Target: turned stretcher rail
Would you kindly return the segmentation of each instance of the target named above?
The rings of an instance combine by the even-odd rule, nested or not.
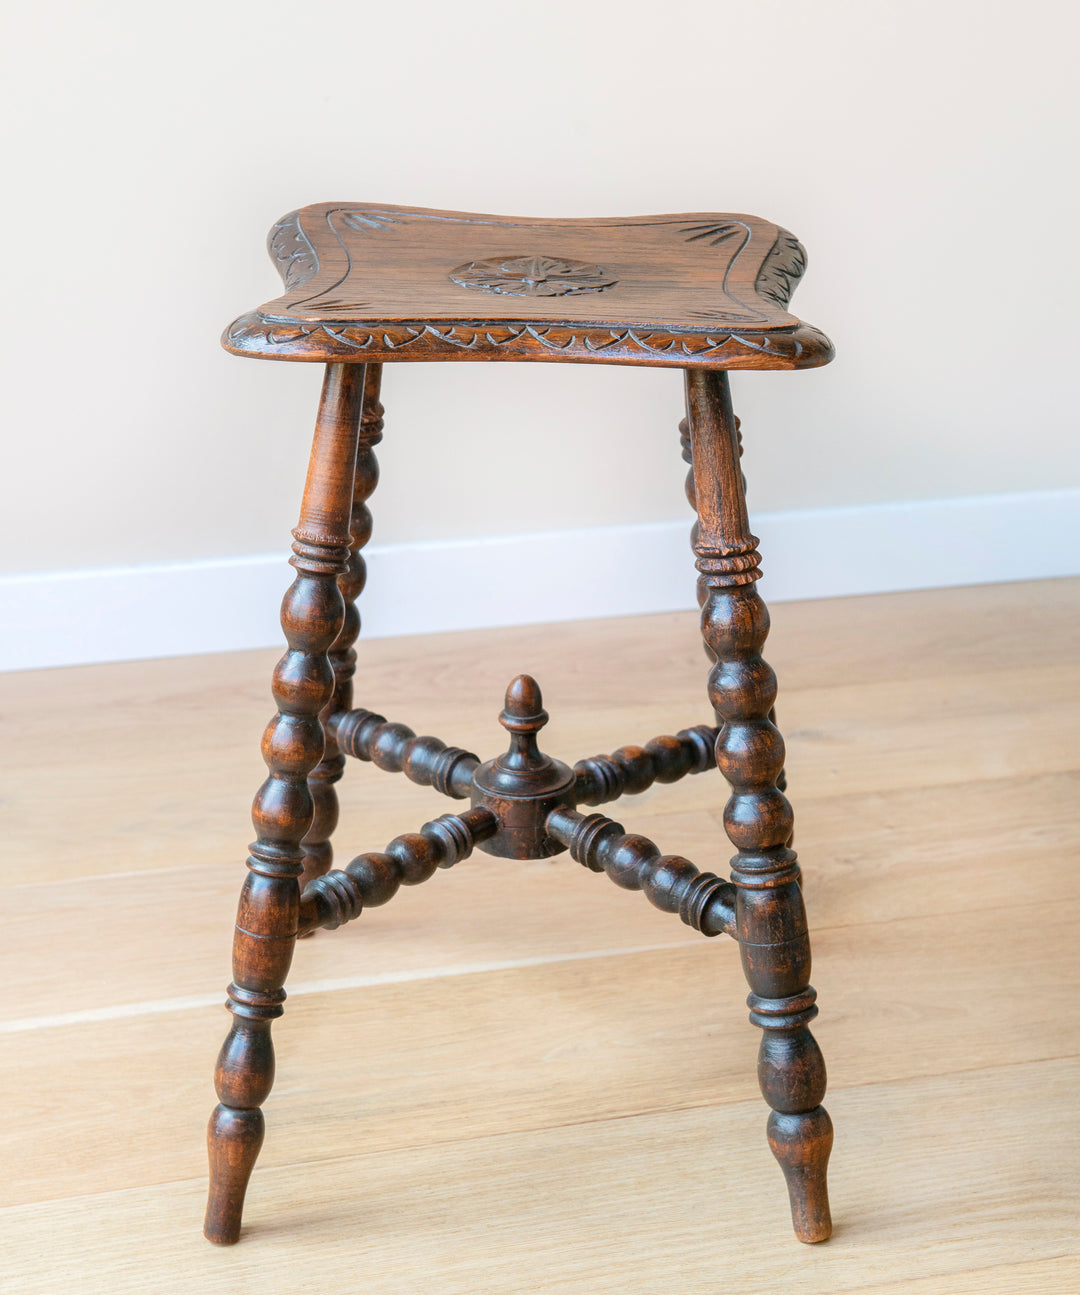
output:
[[[327,722],[327,730],[343,754],[367,761],[386,771],[403,772],[408,779],[423,786],[431,786],[443,794],[458,799],[467,799],[470,793],[473,773],[480,763],[479,757],[461,748],[449,746],[436,737],[418,735],[406,725],[387,721],[384,716],[362,709],[353,709],[331,715]]]
[[[418,785],[429,786],[452,798],[465,799],[471,794],[473,774],[481,762],[476,755],[459,747],[449,746],[434,736],[419,736],[405,724],[387,721],[382,715],[360,708],[331,714],[327,722],[328,736],[343,754],[372,763],[384,771],[401,772]],[[605,754],[583,759],[574,765],[575,780],[574,795],[577,803],[596,805],[645,791],[656,782],[666,784],[715,768],[715,745],[718,728],[700,725],[651,739],[645,746],[627,745]]]
[[[319,928],[331,930],[358,917],[365,907],[376,907],[389,901],[402,885],[417,885],[429,879],[438,868],[447,868],[469,856],[477,844],[493,835],[498,829],[497,819],[485,808],[477,807],[460,814],[443,815],[422,827],[419,833],[404,834],[391,841],[385,851],[360,854],[341,870],[331,870],[310,882],[301,896],[299,915],[299,935]]]
[[[669,784],[687,776],[715,768],[715,744],[718,730],[714,727],[699,725],[679,732],[674,736],[658,736],[641,747],[627,744],[608,755],[600,755],[583,760],[574,765],[576,798],[579,804],[595,805],[614,800],[624,795],[640,794],[654,783]]]
[[[735,886],[711,873],[702,872],[689,860],[677,855],[666,855],[646,836],[626,833],[622,825],[601,814],[583,815],[572,809],[558,808],[549,813],[546,823],[546,831],[569,848],[571,857],[591,870],[605,873],[618,885],[626,889],[641,890],[654,905],[665,912],[678,913],[686,924],[708,936],[736,933]]]

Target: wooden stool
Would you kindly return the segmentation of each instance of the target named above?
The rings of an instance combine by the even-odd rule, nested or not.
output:
[[[833,1129],[823,1106],[826,1067],[808,1025],[817,1012],[790,806],[783,793],[784,742],[773,722],[776,676],[760,655],[770,618],[755,588],[760,558],[748,522],[727,369],[797,369],[825,365],[833,355],[828,338],[784,309],[806,263],[794,236],[755,217],[708,213],[597,220],[537,220],[331,202],[305,208],[275,225],[268,244],[287,291],[228,327],[223,345],[234,354],[327,365],[292,561],[297,573],[280,613],[288,648],[273,676],[277,713],[262,739],[269,775],[253,801],[254,842],[239,905],[228,1006],[234,1017],[215,1070],[219,1103],[209,1124],[210,1192],[204,1233],[212,1242],[233,1243],[239,1236],[245,1190],[263,1139],[263,1105],[275,1077],[271,1022],[283,1012],[284,985],[298,936],[338,926],[479,850],[509,859],[538,859],[563,851],[708,936],[734,936],[750,988],[750,1020],[763,1029],[757,1074],[770,1113],[767,1139],[786,1177],[797,1238],[817,1243],[831,1234],[825,1175]],[[701,725],[568,766],[541,753],[536,736],[547,720],[536,681],[522,674],[509,685],[500,721],[510,735],[507,753],[488,761],[352,705],[358,596],[366,582],[362,548],[372,532],[367,500],[376,485],[382,363],[431,360],[584,362],[676,367],[685,374],[687,417],[681,425],[688,496],[699,517],[693,533],[704,639],[713,664],[707,690],[719,727]],[[578,811],[718,766],[732,788],[723,820],[735,852],[727,882],[597,813]],[[472,805],[440,817],[337,870],[330,870],[339,780],[350,755]]]

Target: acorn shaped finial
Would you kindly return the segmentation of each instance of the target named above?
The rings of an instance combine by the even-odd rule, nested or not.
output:
[[[521,770],[546,768],[549,762],[539,751],[536,734],[547,724],[549,717],[543,707],[541,690],[536,680],[530,675],[520,674],[510,683],[505,696],[505,706],[499,717],[500,723],[511,735],[509,751],[499,760],[503,768]]]

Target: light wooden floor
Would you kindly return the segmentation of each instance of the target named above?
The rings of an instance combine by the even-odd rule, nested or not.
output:
[[[1080,579],[778,606],[768,655],[777,668],[822,1012],[816,1029],[830,1068],[835,1239],[810,1249],[791,1239],[783,1181],[768,1151],[736,946],[708,940],[567,859],[520,865],[480,856],[299,949],[278,1039],[278,1077],[241,1245],[224,1251],[202,1241],[203,1125],[213,1102],[209,1072],[228,1019],[221,1007],[251,794],[263,775],[256,742],[267,713],[272,651],[14,675],[1,679],[5,921],[0,1092],[4,1099],[0,1288],[6,1292],[306,1292],[425,1295],[872,1291],[876,1293],[1080,1292],[1077,923],[1080,916]],[[506,681],[523,668],[539,675],[552,717],[544,747],[571,760],[707,719],[695,616],[684,614],[363,644],[358,687],[363,704],[491,756],[502,744],[495,718]],[[718,823],[724,787],[713,773],[624,802],[609,812],[705,867],[721,870],[729,854]],[[399,778],[357,765],[346,788],[339,858],[381,845],[450,806]]]

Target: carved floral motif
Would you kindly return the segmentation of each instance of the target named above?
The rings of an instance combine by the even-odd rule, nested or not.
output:
[[[504,295],[525,296],[560,296],[605,290],[618,282],[596,264],[569,259],[534,254],[491,258],[467,263],[457,267],[448,274],[452,282],[471,289]]]

